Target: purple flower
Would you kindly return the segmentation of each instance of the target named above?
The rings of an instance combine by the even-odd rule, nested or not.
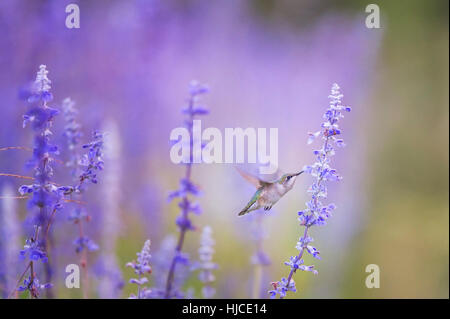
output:
[[[187,201],[180,201],[178,205],[182,210],[186,210],[193,213],[197,215],[200,215],[202,212],[202,210],[199,204],[198,203],[194,203]]]
[[[130,267],[134,269],[135,274],[137,274],[139,278],[131,278],[128,282],[138,285],[138,291],[137,295],[131,295],[130,298],[133,299],[145,299],[150,297],[151,292],[148,288],[140,287],[148,282],[148,278],[144,276],[147,274],[151,274],[152,270],[150,266],[150,261],[151,257],[150,250],[151,241],[147,240],[144,245],[141,251],[137,253],[137,260],[127,263],[125,267]]]
[[[173,199],[178,197],[182,198],[190,194],[197,196],[201,195],[199,188],[188,179],[184,178],[183,177],[180,181],[180,185],[179,189],[170,193],[168,197],[169,201],[173,200]]]
[[[208,226],[205,226],[202,232],[200,242],[200,248],[198,249],[199,257],[199,261],[194,264],[192,268],[194,270],[199,270],[198,278],[203,284],[202,290],[202,294],[204,298],[212,298],[215,293],[215,289],[210,286],[215,281],[215,277],[212,271],[217,268],[217,264],[212,261],[214,252],[215,252],[214,248],[215,242],[212,236],[212,228]]]
[[[22,285],[20,285],[17,289],[17,291],[22,292],[28,290],[33,297],[36,298],[38,297],[41,290],[50,288],[54,285],[50,284],[52,283],[40,284],[38,278],[34,276],[34,277],[28,276],[30,277],[25,278]]]
[[[295,285],[292,287],[293,281],[292,276],[297,270],[308,271],[318,274],[313,265],[305,266],[302,258],[305,251],[312,255],[315,259],[320,259],[319,255],[320,253],[314,246],[310,245],[312,238],[308,236],[308,231],[310,227],[315,225],[319,226],[324,225],[335,209],[335,204],[325,204],[321,202],[327,198],[328,192],[326,182],[331,181],[338,181],[342,179],[330,165],[331,161],[331,157],[335,155],[335,148],[344,146],[345,145],[342,139],[336,137],[342,133],[338,124],[339,120],[344,117],[344,112],[350,112],[350,108],[341,104],[342,95],[337,84],[333,84],[331,91],[329,108],[326,111],[323,117],[324,121],[321,126],[323,128],[317,132],[307,134],[309,135],[307,143],[310,144],[315,140],[321,138],[323,143],[320,149],[312,151],[317,160],[311,165],[304,166],[304,171],[314,177],[314,182],[308,189],[311,199],[306,202],[306,208],[298,213],[298,220],[301,226],[305,226],[305,231],[297,243],[296,248],[299,252],[297,256],[291,256],[289,261],[284,263],[290,268],[289,276],[274,284],[274,289],[268,292],[273,298],[278,295],[283,299],[286,295],[287,291],[295,291]]]
[[[283,298],[285,297],[287,292],[289,291],[296,292],[295,282],[292,280],[288,283],[287,279],[283,277],[280,281],[271,283],[274,289],[269,291],[270,297],[272,298],[276,298],[277,294],[278,295]]]
[[[195,228],[191,221],[185,214],[181,213],[176,219],[176,224],[180,229],[187,230],[195,230]]]
[[[54,156],[59,154],[58,146],[49,143],[52,135],[51,129],[54,119],[60,112],[46,104],[53,99],[50,92],[51,82],[48,78],[48,72],[45,65],[41,65],[38,72],[30,94],[27,100],[30,104],[29,108],[23,117],[23,126],[32,128],[34,135],[33,150],[32,157],[27,164],[27,168],[34,170],[34,185],[22,185],[19,189],[20,194],[29,196],[28,209],[37,209],[35,232],[34,236],[26,240],[26,244],[20,254],[24,258],[28,256],[30,260],[29,268],[33,273],[33,262],[40,260],[47,263],[47,234],[55,213],[62,208],[62,204],[66,196],[80,191],[83,181],[89,180],[95,184],[97,171],[103,169],[102,149],[103,143],[102,134],[94,132],[94,141],[84,146],[87,150],[87,155],[75,162],[74,166],[80,162],[85,168],[79,177],[78,185],[72,186],[58,186],[52,181]],[[70,99],[64,99],[63,104],[65,118],[68,123],[65,128],[65,134],[68,139],[69,149],[73,150],[78,143],[81,135],[78,131],[79,126],[74,120],[76,112]],[[74,241],[78,253],[85,249],[89,251],[97,250],[99,246],[86,236],[81,236]],[[37,297],[37,287],[33,281],[38,279],[31,273],[31,281],[28,286],[36,292],[32,297]],[[78,212],[76,216],[72,216],[73,222],[80,222],[82,214]],[[46,227],[46,232],[39,237],[39,231],[42,227]],[[51,274],[51,267],[47,264],[46,273]]]
[[[79,237],[73,241],[76,248],[76,252],[79,253],[85,249],[90,252],[95,251],[99,249],[99,246],[92,240],[86,236],[82,236],[84,237]]]
[[[180,251],[175,254],[174,260],[176,260],[176,262],[182,265],[188,266],[190,263],[189,254],[185,253]]]
[[[32,194],[31,199],[28,204],[30,209],[35,206],[41,209],[48,206],[50,210],[57,209],[62,195],[56,191],[54,186],[50,181],[53,174],[53,169],[51,165],[53,161],[52,155],[58,154],[58,148],[50,143],[52,121],[59,111],[48,106],[47,102],[51,100],[49,97],[50,81],[47,76],[48,72],[45,65],[41,65],[36,77],[33,87],[33,104],[24,116],[24,127],[30,124],[35,134],[34,138],[33,155],[27,165],[28,167],[34,169],[35,185],[24,185],[19,188],[20,194]]]
[[[50,87],[51,82],[46,75],[50,72],[46,69],[46,65],[40,65],[39,70],[37,74],[35,82],[33,83],[32,92],[28,99],[28,103],[33,103],[41,101],[44,102],[49,102],[54,98],[50,92],[51,86]]]
[[[209,92],[209,88],[205,85],[203,85],[196,81],[191,81],[189,85],[189,89],[190,97],[188,105],[182,109],[182,113],[190,116],[191,117],[198,115],[205,115],[209,114],[209,110],[204,106],[198,104],[200,96]],[[188,127],[192,125],[192,123],[189,119],[186,123]]]
[[[46,128],[48,122],[50,122],[55,116],[59,114],[58,110],[48,107],[44,109],[38,106],[36,106],[28,110],[23,117],[23,125],[24,129],[28,124],[35,130],[41,130]]]
[[[74,149],[79,143],[83,133],[80,132],[81,125],[76,121],[76,117],[79,111],[75,107],[75,103],[69,96],[62,101],[62,107],[64,118],[66,122],[63,135],[67,138],[68,146],[70,150]]]
[[[320,252],[314,247],[310,245],[308,245],[305,247],[302,248],[306,248],[309,254],[310,253],[314,258],[318,259],[322,259],[319,256]]]
[[[189,87],[189,92],[192,98],[209,92],[210,91],[208,87],[208,86],[201,84],[197,81],[194,80],[190,82]]]
[[[182,110],[182,113],[188,115],[192,114],[193,115],[205,115],[209,114],[209,110],[206,107],[202,106],[196,106],[191,109],[190,109],[187,107]]]
[[[79,165],[84,167],[80,176],[79,177],[80,183],[76,190],[80,191],[82,183],[86,180],[90,180],[91,182],[95,184],[98,182],[97,177],[97,171],[103,170],[104,166],[103,155],[103,140],[104,134],[96,131],[93,134],[93,141],[87,144],[83,145],[83,149],[87,149],[87,153],[83,155],[79,161]]]
[[[184,243],[185,232],[196,229],[189,217],[189,213],[200,214],[201,212],[200,205],[192,203],[188,196],[200,196],[200,189],[190,180],[191,176],[193,153],[191,146],[190,149],[189,160],[186,165],[186,173],[185,177],[180,179],[179,188],[169,194],[168,199],[170,201],[176,198],[182,199],[178,204],[181,209],[181,213],[176,220],[176,224],[180,231],[180,244],[176,246],[176,251],[171,264],[167,278],[166,288],[163,297],[170,298],[177,295],[177,290],[173,287],[175,275],[175,271],[177,263],[187,264],[189,260],[182,252],[182,247]],[[189,131],[191,137],[192,135],[194,116],[209,114],[206,108],[197,104],[200,96],[210,91],[206,86],[202,85],[195,81],[191,81],[189,88],[190,96],[188,100],[187,106],[183,109],[183,113],[187,115],[187,119],[185,120],[185,124]]]
[[[72,170],[72,175],[76,176],[79,157],[76,149],[79,145],[82,134],[80,130],[81,126],[76,120],[76,115],[78,114],[78,110],[75,107],[75,102],[68,97],[64,99],[62,103],[62,107],[64,118],[66,122],[63,135],[67,140],[67,145],[70,152],[70,159],[66,162],[66,166],[70,167]]]
[[[37,261],[41,260],[45,264],[48,260],[47,256],[40,244],[36,239],[30,238],[32,239],[26,239],[25,244],[23,250],[20,251],[20,257],[25,259],[28,255],[30,261]],[[38,226],[34,226],[35,231],[38,232]]]
[[[66,122],[63,135],[66,137],[68,147],[70,154],[70,158],[66,165],[71,168],[71,173],[73,178],[78,180],[78,184],[74,186],[66,186],[58,187],[58,191],[63,195],[69,195],[74,192],[79,193],[84,180],[90,180],[96,183],[96,175],[93,173],[98,165],[97,163],[99,156],[101,159],[101,150],[104,142],[96,140],[102,138],[101,134],[94,133],[94,141],[82,147],[90,149],[84,158],[87,158],[85,165],[87,168],[77,176],[79,165],[81,161],[78,154],[77,149],[82,135],[80,131],[80,125],[76,120],[76,115],[79,113],[75,107],[75,102],[69,98],[65,98],[62,103],[63,114]],[[74,240],[75,250],[77,254],[85,250],[90,252],[97,251],[100,247],[91,239],[85,235],[79,237]],[[76,224],[80,223],[84,220],[89,222],[90,218],[83,209],[78,208],[73,210],[68,219]],[[80,230],[83,226],[80,224]]]
[[[148,241],[145,241],[144,245],[141,251],[137,253],[138,259],[137,257],[137,261],[133,261],[126,264],[127,267],[129,267],[133,268],[135,273],[139,275],[143,275],[149,273],[151,273],[150,261],[151,257],[150,250],[151,240],[146,240]]]
[[[76,223],[80,222],[83,219],[89,219],[89,215],[83,210],[79,208],[77,208],[72,211],[68,217],[68,220],[73,222]]]
[[[45,65],[41,65],[33,85],[33,91],[27,100],[30,104],[28,110],[23,117],[24,121],[24,127],[30,126],[35,136],[34,137],[32,157],[27,164],[28,168],[34,171],[34,185],[24,185],[19,188],[19,193],[29,195],[28,208],[30,210],[37,208],[37,213],[33,220],[36,223],[34,236],[27,239],[24,248],[20,253],[22,258],[28,257],[30,261],[30,272],[34,262],[40,260],[46,264],[46,272],[51,274],[51,267],[47,262],[47,238],[46,234],[39,238],[39,229],[50,223],[49,217],[61,208],[61,202],[63,195],[52,182],[53,172],[52,164],[54,160],[53,156],[58,154],[58,148],[54,145],[50,143],[51,131],[53,120],[59,111],[48,106],[47,103],[52,100],[52,96],[49,91],[51,82],[47,76],[48,72]],[[36,284],[37,278],[31,273],[30,282],[27,286],[34,297],[38,296],[38,289],[40,286]]]

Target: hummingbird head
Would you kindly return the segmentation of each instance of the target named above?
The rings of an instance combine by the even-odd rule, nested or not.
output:
[[[287,188],[292,188],[295,183],[296,177],[303,173],[303,171],[301,171],[297,173],[291,173],[285,174],[280,178],[279,183]]]

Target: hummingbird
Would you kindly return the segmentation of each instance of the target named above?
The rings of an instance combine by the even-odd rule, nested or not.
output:
[[[240,211],[238,215],[241,216],[263,207],[267,211],[271,209],[274,204],[290,190],[292,189],[298,176],[304,172],[292,173],[284,174],[276,180],[271,182],[267,182],[262,180],[257,177],[242,171],[237,168],[238,171],[242,177],[257,188],[257,190],[246,206]]]

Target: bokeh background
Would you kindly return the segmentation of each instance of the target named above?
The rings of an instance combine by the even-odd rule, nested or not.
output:
[[[86,232],[100,244],[100,250],[89,256],[90,298],[127,297],[136,288],[127,283],[133,272],[124,265],[133,259],[147,238],[151,238],[155,265],[149,286],[161,285],[167,274],[164,266],[172,257],[173,236],[178,236],[175,219],[180,212],[176,203],[167,203],[168,193],[177,187],[185,168],[173,164],[169,157],[171,129],[182,125],[183,117],[181,110],[188,94],[188,84],[193,78],[209,85],[211,92],[202,99],[212,112],[202,120],[203,127],[277,127],[279,131],[279,165],[283,171],[295,171],[314,160],[311,147],[306,144],[307,132],[318,130],[332,82],[341,85],[345,103],[353,107],[342,125],[347,146],[335,156],[335,165],[345,179],[330,188],[330,199],[339,207],[327,226],[312,230],[316,245],[321,252],[322,260],[313,261],[320,274],[299,273],[294,276],[299,291],[290,298],[449,298],[449,185],[448,2],[444,0],[420,1],[294,1],[283,0],[215,1],[136,0],[132,1],[23,1],[2,0],[0,4],[0,146],[31,146],[31,133],[21,125],[26,104],[20,97],[33,79],[40,63],[47,65],[57,108],[68,95],[76,101],[86,142],[91,131],[98,128],[110,132],[110,145],[106,165],[98,186],[90,187],[87,197],[89,213],[93,216]],[[293,254],[301,229],[296,221],[297,211],[303,209],[310,177],[300,178],[294,189],[267,214],[255,214],[242,218],[236,216],[254,191],[237,173],[232,164],[194,165],[192,178],[205,192],[199,200],[204,214],[192,218],[199,228],[210,224],[216,241],[216,297],[225,298],[267,297],[270,282],[288,274],[283,262]],[[22,200],[1,200],[0,205],[1,232],[0,250],[11,257],[0,262],[2,297],[24,267],[10,252],[19,250],[28,234],[26,203]],[[64,288],[65,265],[79,262],[72,243],[78,232],[66,219],[71,208],[69,204],[54,224],[55,296],[62,298],[81,298],[81,290]],[[0,172],[27,174],[23,166],[30,154],[21,150],[0,151]],[[365,285],[365,266],[376,263],[381,269],[381,288],[368,290]],[[77,2],[81,11],[81,29],[66,29],[65,6]],[[380,6],[381,29],[367,29],[365,7],[373,2]],[[261,248],[272,262],[258,276],[250,257]],[[21,181],[1,176],[0,183],[1,195],[13,196]],[[200,231],[187,234],[185,251],[197,259]],[[182,287],[200,298],[200,285],[194,273]],[[54,122],[54,139],[64,146],[62,115]],[[56,176],[62,180],[69,178],[65,168],[58,167]],[[244,169],[256,173],[258,167],[247,165]]]

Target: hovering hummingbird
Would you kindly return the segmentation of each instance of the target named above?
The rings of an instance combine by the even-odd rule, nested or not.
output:
[[[298,176],[304,172],[283,174],[279,179],[271,182],[262,181],[262,180],[237,168],[237,169],[241,176],[257,188],[257,190],[246,206],[242,209],[238,215],[241,216],[263,207],[267,211],[271,209],[274,204],[290,190],[292,189]]]

